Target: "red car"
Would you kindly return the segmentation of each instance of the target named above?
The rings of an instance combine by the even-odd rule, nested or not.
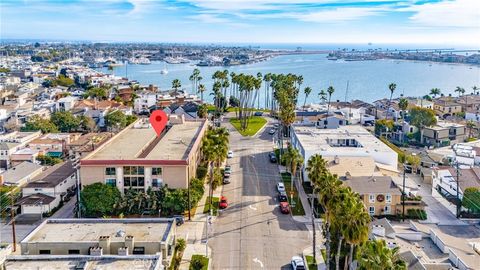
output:
[[[280,202],[280,207],[281,213],[285,214],[289,214],[290,212],[290,208],[288,202]]]
[[[219,204],[219,208],[222,209],[223,209],[227,208],[228,204],[227,199],[225,196],[221,196]]]

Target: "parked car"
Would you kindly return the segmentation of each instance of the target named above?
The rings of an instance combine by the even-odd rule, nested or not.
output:
[[[278,199],[280,203],[283,202],[288,202],[288,198],[286,192],[283,192],[278,194]]]
[[[278,184],[277,182],[277,189],[279,193],[283,193],[286,192],[285,187],[283,182],[279,182]]]
[[[182,226],[180,225],[184,224],[185,220],[184,221],[184,216],[180,215],[174,215],[173,217],[175,220],[177,226]]]
[[[223,184],[229,184],[230,182],[230,174],[225,174],[223,178]]]
[[[306,270],[305,265],[302,257],[298,256],[293,256],[291,260],[292,269],[295,270]]]
[[[233,158],[233,151],[229,150],[231,151],[228,151],[227,156],[227,158]]]
[[[289,204],[288,202],[281,202],[280,205],[280,209],[281,213],[285,214],[289,214],[290,213],[290,209]]]
[[[276,123],[272,125],[275,127],[273,128],[278,128],[280,126],[278,125],[280,124]]]
[[[231,166],[230,165],[226,165],[224,169],[224,174],[231,174]]]
[[[267,155],[269,155],[270,162],[275,163],[277,162],[277,158],[275,153],[273,152],[271,152]]]
[[[258,111],[254,113],[254,116],[262,116],[263,114],[263,112]]]
[[[228,207],[228,205],[227,198],[225,196],[221,196],[219,204],[219,208],[222,209],[224,209]]]
[[[276,130],[272,128],[273,129],[270,129],[268,133],[271,135],[274,135],[276,132]]]

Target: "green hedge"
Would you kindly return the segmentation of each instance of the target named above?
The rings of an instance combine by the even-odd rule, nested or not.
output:
[[[207,270],[208,268],[209,258],[206,257],[202,255],[192,255],[191,261],[190,263],[189,270]]]

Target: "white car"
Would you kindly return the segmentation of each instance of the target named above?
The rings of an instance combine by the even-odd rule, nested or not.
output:
[[[292,269],[295,270],[304,270],[306,269],[304,263],[303,259],[299,256],[293,256],[291,260]]]
[[[229,150],[231,151],[228,151],[227,156],[227,158],[233,158],[233,151]]]
[[[279,193],[284,193],[286,192],[285,187],[283,182],[279,182],[278,184],[277,182],[277,189]]]

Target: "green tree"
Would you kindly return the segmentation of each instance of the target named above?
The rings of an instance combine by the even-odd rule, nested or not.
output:
[[[469,132],[468,133],[468,138],[471,138],[475,136],[472,136],[472,132],[473,130],[476,126],[476,125],[475,121],[471,120],[469,120],[466,122],[466,126]]]
[[[199,84],[197,90],[200,94],[201,96],[201,100],[203,104],[203,94],[206,90],[206,88],[204,84]]]
[[[135,115],[126,115],[126,126],[127,126],[131,124],[137,120],[139,118]]]
[[[327,92],[326,94],[325,90],[322,89],[321,91],[320,89],[319,96],[321,103],[325,103],[327,100]]]
[[[408,100],[405,98],[401,98],[399,101],[399,107],[402,111],[402,119],[404,119],[404,116],[405,112],[408,107]]]
[[[52,166],[54,165],[62,162],[62,159],[58,158],[51,157],[46,155],[38,155],[36,159],[36,160],[40,162],[41,165],[48,166]]]
[[[57,126],[48,119],[43,118],[37,115],[33,115],[25,124],[25,127],[22,129],[25,131],[37,131],[39,130],[43,132],[41,133],[54,133],[58,132],[58,130]]]
[[[390,92],[389,105],[387,109],[387,112],[386,119],[388,119],[388,117],[391,105],[391,101],[393,96],[393,94],[396,89],[397,85],[394,83],[390,83],[388,87]]]
[[[466,208],[471,212],[476,213],[480,213],[480,191],[478,188],[474,187],[469,187],[468,189],[467,187],[463,193],[462,204],[462,206]]]
[[[457,86],[455,90],[454,91],[454,92],[458,92],[459,97],[463,95],[465,93],[465,89],[459,86]]]
[[[107,99],[107,89],[98,87],[91,87],[93,88],[89,88],[84,95],[84,97],[88,97],[102,99]]]
[[[327,118],[328,116],[330,111],[330,107],[331,99],[332,96],[335,91],[336,90],[332,87],[334,86],[330,86],[327,88],[328,98],[327,114]]]
[[[203,119],[207,118],[208,114],[208,106],[205,104],[203,104],[198,107],[198,111],[197,113],[198,117]]]
[[[435,98],[436,98],[436,96],[441,94],[441,90],[438,88],[432,88],[430,91],[430,95],[434,96],[432,97]]]
[[[117,130],[117,131],[122,129],[126,127],[127,123],[127,118],[125,114],[121,111],[119,110],[114,110],[116,111],[109,112],[105,117],[106,124],[109,128]]]
[[[412,167],[412,171],[416,172],[420,166],[421,162],[421,160],[420,156],[416,155],[407,155],[406,158],[406,162]]]
[[[80,130],[87,132],[93,132],[96,128],[96,124],[94,120],[90,117],[82,115],[78,117]]]
[[[436,124],[437,122],[434,111],[427,108],[415,107],[409,110],[410,117],[410,123],[415,126],[420,130],[420,143],[423,143],[423,129],[424,127],[428,127]]]
[[[59,75],[58,78],[55,79],[54,84],[62,86],[67,87],[73,86],[75,84],[73,79],[70,79],[70,78],[63,75]]]
[[[121,194],[117,187],[111,186],[101,183],[95,183],[90,185],[84,186],[81,192],[80,197],[82,206],[86,216],[91,217],[101,217],[107,215],[113,215],[115,211],[114,206],[117,201],[121,199]]]
[[[404,270],[408,269],[406,262],[402,260],[399,256],[399,247],[397,247],[390,249],[386,244],[384,240],[377,240],[375,241],[367,241],[365,244],[361,245],[357,253],[358,269],[363,270]]]
[[[380,119],[375,122],[375,134],[382,136],[384,132],[388,132],[393,130],[394,126],[394,124],[393,120],[384,119]]]
[[[57,126],[61,132],[69,132],[76,128],[80,125],[80,119],[76,117],[70,112],[56,112],[51,115],[51,122]]]
[[[172,87],[174,90],[175,97],[177,94],[179,89],[181,89],[182,85],[181,86],[181,81],[178,79],[174,79],[172,82]]]
[[[306,87],[304,90],[305,97],[303,107],[305,111],[306,101],[308,97],[312,91],[312,88],[310,87]]]

